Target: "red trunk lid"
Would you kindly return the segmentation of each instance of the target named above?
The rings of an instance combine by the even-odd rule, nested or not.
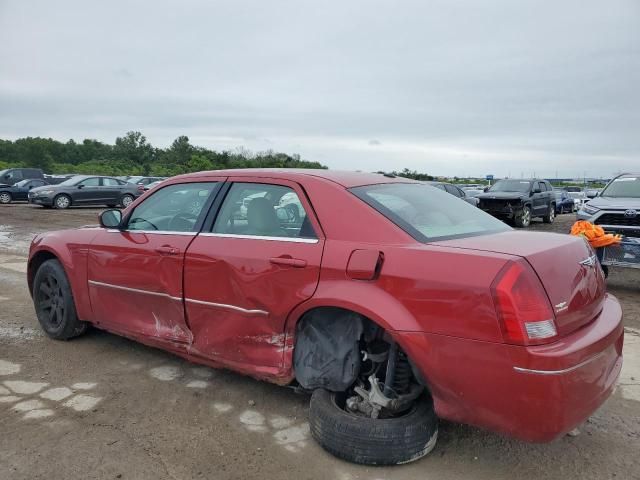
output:
[[[537,273],[549,297],[555,315],[559,336],[565,335],[592,321],[600,312],[605,294],[605,285],[604,276],[591,249],[582,238],[566,235],[538,232],[509,231],[504,233],[437,242],[434,244],[443,246],[508,254],[525,258]]]

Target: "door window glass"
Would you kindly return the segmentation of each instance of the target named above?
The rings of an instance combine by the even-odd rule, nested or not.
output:
[[[93,177],[84,180],[78,183],[80,184],[77,185],[81,185],[85,187],[92,187],[99,186],[101,180],[97,177]]]
[[[116,179],[108,178],[103,178],[103,185],[106,186],[118,186],[124,183],[123,181],[122,183]]]
[[[128,221],[128,230],[162,231],[188,232],[195,231],[196,223],[208,199],[217,186],[217,182],[208,182],[204,183],[188,183],[171,185],[156,191],[134,209]]]
[[[317,238],[298,196],[292,188],[278,185],[245,183],[234,183],[225,199],[212,231],[216,233],[259,236],[302,238]]]

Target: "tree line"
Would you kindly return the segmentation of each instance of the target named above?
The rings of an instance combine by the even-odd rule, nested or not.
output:
[[[12,167],[23,167],[40,168],[47,173],[68,174],[133,175],[171,176],[196,171],[235,168],[328,168],[318,162],[302,160],[298,154],[291,155],[270,151],[255,153],[242,149],[231,151],[217,151],[192,145],[187,136],[180,136],[174,140],[170,147],[164,149],[152,146],[141,132],[131,131],[116,139],[113,145],[87,138],[81,142],[70,140],[64,143],[50,138],[32,137],[23,138],[13,141],[0,139],[0,170]]]
[[[81,143],[71,139],[64,143],[51,138],[31,137],[21,138],[14,141],[0,139],[0,170],[13,167],[41,168],[45,173],[58,174],[92,174],[116,176],[133,175],[170,176],[197,171],[233,168],[328,168],[319,162],[303,160],[296,154],[291,155],[269,151],[255,153],[241,148],[231,151],[217,151],[192,145],[187,136],[178,136],[168,148],[155,148],[140,131],[129,131],[124,136],[116,138],[114,145],[91,139],[84,139]],[[388,172],[392,175],[420,180],[434,180],[431,175],[404,168],[403,170]]]

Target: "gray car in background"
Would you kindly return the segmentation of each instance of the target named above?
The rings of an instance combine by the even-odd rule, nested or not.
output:
[[[626,173],[612,179],[598,196],[584,204],[577,214],[578,220],[585,220],[603,227],[604,231],[622,233],[636,237],[640,236],[640,174],[632,174]]]
[[[77,175],[57,185],[49,185],[32,189],[28,197],[29,203],[40,205],[46,208],[66,209],[71,206],[88,205],[105,205],[109,207],[121,206],[126,207],[144,192],[143,187],[138,185],[132,184],[116,178],[103,176]]]

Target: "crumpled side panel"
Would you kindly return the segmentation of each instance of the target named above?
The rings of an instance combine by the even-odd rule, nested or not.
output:
[[[359,340],[363,332],[363,326],[361,317],[354,313],[335,308],[318,310],[307,315],[297,326],[296,343],[294,351],[294,367],[296,378],[302,387],[310,390],[318,388],[323,388],[337,392],[346,390],[356,379],[360,369],[360,363]]]

